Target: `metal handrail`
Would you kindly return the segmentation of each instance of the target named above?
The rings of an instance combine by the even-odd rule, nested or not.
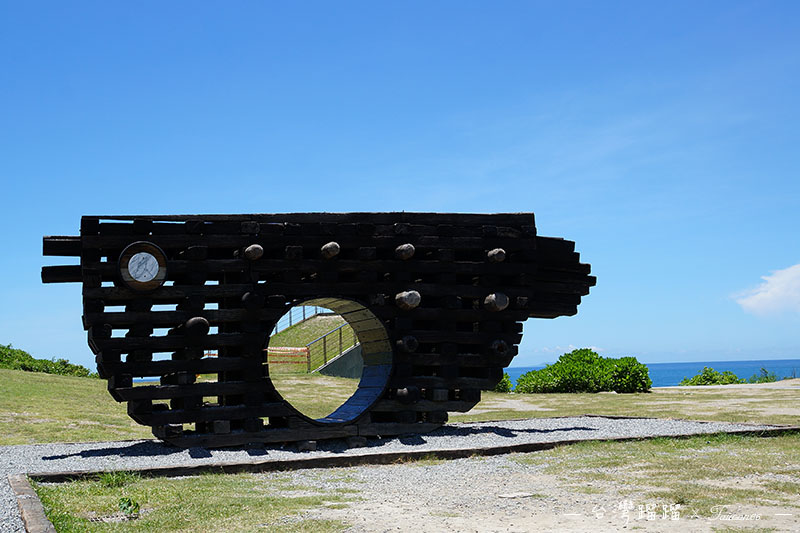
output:
[[[328,363],[328,361],[337,357],[346,351],[359,344],[358,338],[355,331],[349,323],[346,322],[310,342],[306,346],[309,351],[309,368],[314,370]],[[336,343],[336,338],[329,344],[328,339],[332,336],[338,337],[338,351],[335,347]],[[350,329],[345,340],[346,327]],[[321,350],[321,359],[318,355]],[[328,344],[332,345],[330,351]],[[349,336],[352,332],[352,338]]]
[[[328,312],[327,309],[317,306],[297,306],[291,308],[288,312],[279,319],[271,333],[270,336],[277,334],[277,333],[311,318],[314,316]]]

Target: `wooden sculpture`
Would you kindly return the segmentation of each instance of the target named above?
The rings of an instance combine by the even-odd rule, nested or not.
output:
[[[466,412],[479,402],[482,390],[494,388],[517,351],[523,323],[528,317],[547,318],[576,314],[581,299],[595,283],[588,264],[580,263],[572,241],[537,236],[532,214],[335,213],[157,216],[83,216],[80,235],[44,237],[44,255],[80,257],[80,265],[43,267],[42,282],[82,282],[83,321],[100,376],[108,380],[108,390],[117,401],[126,401],[129,415],[138,423],[151,426],[156,436],[174,445],[210,447],[427,432],[446,423],[449,411]],[[292,305],[319,305],[340,314],[352,325],[361,344],[364,368],[356,393],[339,408],[322,419],[308,419],[281,397],[271,382],[265,347],[276,322]],[[133,386],[134,377],[159,377],[158,384]],[[200,374],[216,375],[216,381],[197,380]]]

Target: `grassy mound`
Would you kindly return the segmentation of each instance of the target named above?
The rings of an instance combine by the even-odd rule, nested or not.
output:
[[[93,373],[88,369],[80,365],[70,363],[64,359],[36,359],[27,352],[14,348],[10,345],[0,345],[0,368],[52,374],[85,377],[98,377],[96,373]]]
[[[57,442],[70,442],[152,438],[150,428],[138,425],[128,417],[125,404],[116,403],[107,393],[105,380],[82,377],[53,375],[0,368],[0,445]]]
[[[294,325],[273,335],[269,340],[269,345],[276,347],[302,347],[346,322],[340,315],[316,315],[304,321]]]

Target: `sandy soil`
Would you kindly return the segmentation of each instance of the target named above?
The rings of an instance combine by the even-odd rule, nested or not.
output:
[[[350,486],[359,489],[363,501],[354,503],[346,508],[319,508],[302,518],[340,519],[352,525],[347,531],[352,533],[409,531],[424,532],[531,532],[536,531],[581,532],[630,531],[637,530],[659,532],[711,532],[733,528],[737,531],[800,531],[800,497],[796,507],[733,506],[717,509],[710,513],[663,502],[648,508],[643,497],[619,495],[618,490],[627,488],[624,480],[612,483],[592,482],[567,486],[559,479],[514,462],[512,458],[467,459],[427,466],[409,465],[369,466],[352,470],[352,476],[359,481]],[[724,483],[738,486],[745,480],[729,479]]]
[[[353,477],[361,482],[352,485],[365,500],[343,508],[320,508],[310,515],[316,518],[340,519],[352,525],[351,533],[402,531],[435,532],[528,532],[539,531],[584,532],[628,531],[667,532],[758,531],[800,532],[800,494],[795,506],[734,505],[712,510],[670,507],[670,502],[661,502],[651,509],[646,507],[645,492],[656,487],[631,487],[623,477],[617,482],[593,481],[568,484],[535,468],[521,466],[512,456],[467,459],[426,466],[412,465],[370,466],[352,469]],[[669,387],[653,389],[654,394],[700,389],[719,392],[719,398],[704,397],[700,405],[695,396],[663,402],[679,404],[698,419],[724,405],[728,409],[747,406],[750,410],[800,416],[800,404],[775,405],[773,391],[777,389],[800,390],[800,378],[773,383],[699,387]],[[512,397],[491,401],[487,407],[498,409],[538,410],[531,403]],[[758,485],[763,479],[728,478],[713,482],[727,487],[746,488]],[[733,388],[751,390],[745,398],[727,398],[724,391]],[[633,488],[642,492],[642,498],[637,498],[621,491]],[[473,413],[492,411],[479,406]]]

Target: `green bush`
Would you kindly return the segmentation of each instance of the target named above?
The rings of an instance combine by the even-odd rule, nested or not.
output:
[[[501,380],[493,390],[494,392],[503,393],[508,393],[512,391],[512,383],[508,374],[504,373],[503,377]]]
[[[98,377],[96,373],[92,373],[86,368],[80,365],[73,364],[64,359],[52,359],[50,360],[33,358],[30,354],[22,350],[14,348],[10,345],[0,345],[0,368],[64,375],[68,375],[84,377]]]
[[[745,380],[737,377],[733,372],[729,371],[718,372],[709,367],[704,367],[697,375],[691,378],[685,378],[678,384],[682,386],[693,385],[721,385],[745,383]]]
[[[755,374],[746,381],[749,383],[768,383],[778,381],[778,375],[774,372],[769,372],[766,368],[762,367],[759,374]]]
[[[644,392],[649,390],[653,382],[649,377],[649,370],[647,366],[641,363],[634,357],[624,357],[619,359],[606,359],[607,362],[611,364],[610,375],[610,389],[617,392],[621,393]]]
[[[647,367],[632,357],[625,357],[618,359],[602,357],[590,349],[579,349],[562,355],[557,362],[542,369],[528,372],[519,377],[514,391],[521,393],[585,392],[613,391],[618,392],[647,392],[652,384]]]

